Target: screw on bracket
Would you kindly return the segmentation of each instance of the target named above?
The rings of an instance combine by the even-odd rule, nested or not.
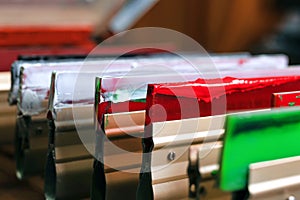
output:
[[[170,152],[168,155],[168,160],[171,161],[175,160],[176,154],[175,152]]]

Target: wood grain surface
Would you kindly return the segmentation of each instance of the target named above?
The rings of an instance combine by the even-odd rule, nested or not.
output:
[[[44,199],[43,192],[43,181],[42,177],[32,177],[29,179],[22,181],[18,180],[15,175],[15,163],[13,157],[13,146],[11,145],[9,146],[1,146],[0,149],[0,200],[40,200]]]

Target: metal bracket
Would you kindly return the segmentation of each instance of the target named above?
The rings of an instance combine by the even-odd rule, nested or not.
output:
[[[249,168],[249,181],[248,188],[250,195],[249,199],[254,200],[262,200],[260,199],[269,200],[293,200],[300,199],[300,155],[295,157],[285,158],[281,159],[251,164]]]

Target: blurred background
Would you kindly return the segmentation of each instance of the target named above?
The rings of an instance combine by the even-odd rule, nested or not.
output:
[[[300,11],[300,3],[296,0],[225,0],[161,0],[155,2],[151,9],[147,9],[131,23],[130,28],[152,26],[169,28],[183,33],[193,38],[209,51],[214,52],[222,52],[249,51],[255,53],[281,52],[289,54],[292,63],[298,63],[297,47],[299,43]],[[125,4],[129,2],[135,2],[131,0],[51,0],[0,0],[0,26],[24,26],[33,25],[37,26],[54,25],[70,26],[79,25],[89,25],[95,34],[99,33],[106,25],[111,17]],[[126,15],[132,15],[129,11]]]
[[[300,27],[299,10],[299,3],[295,0],[250,0],[252,1],[240,0],[160,0],[149,10],[145,11],[142,16],[138,18],[132,23],[131,28],[152,26],[170,28],[188,35],[196,40],[209,51],[216,52],[250,51],[254,53],[281,52],[285,52],[292,56],[292,62],[298,62],[295,46],[299,43],[299,31]],[[15,26],[40,25],[61,25],[65,26],[82,25],[90,25],[95,33],[104,28],[110,17],[114,14],[128,1],[122,0],[16,0],[0,0],[0,26],[4,26],[11,25]]]
[[[248,50],[257,42],[279,29],[290,12],[290,8],[296,10],[297,1],[261,0],[243,1],[237,0],[224,0],[220,1],[216,0],[159,0],[156,5],[134,24],[133,27],[155,26],[168,28],[176,30],[191,36],[209,50],[218,52],[237,51],[243,51]],[[47,24],[58,25],[72,25],[84,24],[94,26],[101,26],[110,13],[117,10],[125,0],[24,0],[0,0],[0,25],[43,25]]]

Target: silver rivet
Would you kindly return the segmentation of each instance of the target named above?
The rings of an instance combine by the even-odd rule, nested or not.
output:
[[[287,200],[296,200],[296,197],[292,195],[288,197]]]
[[[171,161],[175,160],[176,155],[175,152],[170,152],[168,155],[168,160]]]

